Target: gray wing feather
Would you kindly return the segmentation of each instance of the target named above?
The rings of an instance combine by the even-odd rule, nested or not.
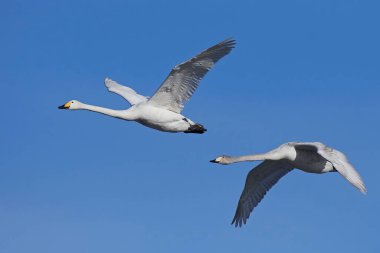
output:
[[[279,180],[281,178],[293,169],[291,165],[281,160],[274,161],[266,160],[250,171],[247,176],[245,185],[237,206],[236,212],[231,224],[241,227],[242,225],[246,223],[252,211],[264,197],[267,191],[269,191],[273,185],[277,183]]]
[[[174,67],[167,78],[160,87],[150,99],[149,102],[155,105],[177,113],[181,112],[186,102],[192,95],[197,88],[200,81],[214,65],[219,60],[230,52],[235,47],[235,40],[231,39],[227,39],[214,46],[209,48],[193,58]]]
[[[312,143],[303,143],[295,146],[299,148],[310,150],[314,150],[325,159],[330,162],[331,162],[334,167],[342,176],[363,193],[366,193],[366,188],[364,183],[359,174],[355,169],[350,163],[345,155],[341,152],[318,142]]]
[[[141,95],[132,89],[128,87],[121,85],[114,81],[109,78],[105,78],[104,82],[107,88],[110,92],[113,92],[121,96],[127,100],[131,105],[134,105],[141,102],[147,101],[147,97]]]

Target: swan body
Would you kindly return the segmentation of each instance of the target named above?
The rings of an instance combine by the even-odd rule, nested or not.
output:
[[[295,168],[299,169],[305,172],[319,174],[329,172],[338,172],[349,182],[363,193],[366,193],[366,188],[360,176],[354,168],[349,162],[344,154],[321,143],[317,142],[290,142],[284,144],[273,150],[266,153],[234,157],[230,156],[221,156],[209,162],[219,163],[227,165],[235,162],[265,160],[249,172],[247,176],[245,186],[241,195],[235,215],[232,222],[236,226],[241,226],[246,223],[250,215],[253,210],[263,198],[266,193],[273,185],[277,183],[279,179]]]
[[[162,131],[169,132],[185,132],[192,126],[197,125],[195,123],[181,114],[177,113],[158,107],[154,106],[147,102],[143,102],[130,109],[134,111],[136,116],[135,120],[141,124],[148,127]]]
[[[167,78],[153,96],[149,98],[139,94],[131,88],[121,85],[107,77],[104,82],[109,91],[118,94],[127,100],[132,106],[126,110],[114,110],[82,103],[76,100],[72,100],[59,107],[59,109],[82,110],[87,110],[100,113],[117,118],[129,121],[135,121],[145,126],[158,130],[166,132],[203,133],[207,130],[200,124],[194,122],[181,114],[185,104],[191,97],[198,86],[200,81],[215,64],[219,60],[230,52],[235,47],[235,41],[231,39],[227,39],[206,50],[185,62],[174,67]]]
[[[180,114],[176,113],[157,107],[153,106],[146,102],[142,102],[136,105],[131,106],[128,110],[114,110],[106,108],[85,104],[75,100],[67,102],[65,106],[72,110],[87,110],[100,113],[120,119],[130,121],[135,121],[145,126],[162,131],[171,132],[183,132],[187,131],[190,126],[195,124],[194,122],[184,116]]]

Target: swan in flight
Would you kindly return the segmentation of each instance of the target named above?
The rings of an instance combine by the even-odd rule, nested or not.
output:
[[[207,130],[200,124],[195,123],[191,120],[181,114],[184,105],[190,98],[198,86],[200,81],[215,64],[219,60],[230,52],[235,47],[235,40],[231,39],[227,39],[211,47],[185,62],[174,67],[161,86],[151,98],[146,97],[139,94],[129,87],[123,86],[108,78],[105,79],[105,84],[109,91],[117,94],[125,98],[132,106],[126,110],[114,110],[106,108],[85,104],[75,100],[71,100],[63,105],[58,107],[60,109],[81,110],[87,110],[97,112],[117,118],[130,121],[136,121],[141,124],[154,129],[167,132],[174,132],[195,133],[202,134]]]
[[[248,173],[243,191],[239,200],[236,212],[232,222],[236,227],[246,223],[252,211],[263,198],[267,191],[281,178],[293,169],[297,168],[305,172],[312,173],[338,172],[355,187],[359,189],[362,193],[366,193],[366,188],[359,174],[349,162],[344,154],[321,143],[317,142],[290,142],[284,144],[273,150],[266,153],[234,157],[228,156],[221,156],[209,162],[224,164],[228,164],[245,161],[250,161],[265,160]]]

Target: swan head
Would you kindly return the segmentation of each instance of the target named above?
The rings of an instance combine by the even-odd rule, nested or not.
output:
[[[81,103],[79,101],[75,100],[70,100],[72,101],[69,101],[63,105],[59,106],[58,105],[58,109],[69,109],[71,110],[80,109],[80,107]]]
[[[228,160],[229,157],[225,155],[221,155],[223,156],[220,156],[212,160],[209,161],[213,163],[223,164],[225,165],[231,163]]]

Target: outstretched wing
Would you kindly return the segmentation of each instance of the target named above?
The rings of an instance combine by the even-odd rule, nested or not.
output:
[[[137,93],[132,89],[128,87],[121,85],[107,77],[108,78],[105,78],[104,82],[107,88],[110,92],[113,92],[121,96],[127,100],[131,105],[134,105],[141,102],[147,101],[147,97],[141,95]]]
[[[269,191],[273,185],[277,183],[280,178],[281,178],[293,169],[291,165],[281,160],[266,160],[250,171],[247,176],[245,186],[238,203],[237,209],[234,217],[232,223],[235,227],[239,226],[240,227],[246,223],[252,211],[264,197],[267,191]]]
[[[317,151],[316,152],[328,161],[331,162],[334,167],[342,176],[363,193],[366,193],[366,188],[359,174],[349,162],[346,156],[341,152],[337,150],[331,148],[321,143],[317,142],[311,143],[304,143],[296,145],[295,147],[298,148]]]
[[[214,65],[219,60],[230,52],[235,47],[235,40],[231,39],[227,39],[212,47],[204,51],[195,57],[174,67],[167,78],[156,92],[150,99],[149,102],[159,107],[178,113],[182,111],[185,103],[192,95],[198,86],[199,82]]]

